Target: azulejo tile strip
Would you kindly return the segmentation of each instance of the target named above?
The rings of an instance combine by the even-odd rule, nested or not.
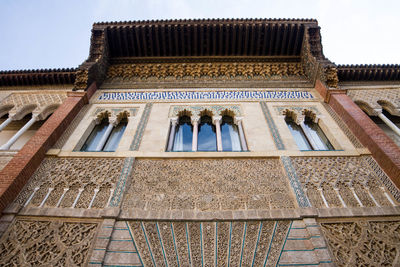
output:
[[[278,130],[273,120],[270,112],[265,102],[260,102],[261,107],[267,123],[270,130],[272,134],[275,144],[279,151],[280,150],[284,150],[285,148],[285,147],[281,138]]]
[[[289,177],[290,183],[295,193],[297,201],[300,207],[304,208],[309,207],[311,207],[310,203],[303,190],[300,182],[298,178],[295,170],[293,166],[290,158],[286,156],[282,156],[281,159],[288,177]]]
[[[378,164],[373,158],[372,156],[365,156],[364,159],[367,163],[380,179],[382,183],[386,186],[387,189],[398,202],[400,202],[400,191],[383,171]]]
[[[138,150],[146,127],[150,114],[153,104],[154,103],[147,103],[145,106],[144,110],[137,128],[134,138],[130,147],[131,152],[132,151],[136,151]]]
[[[308,91],[292,90],[281,90],[277,91],[267,90],[225,90],[209,89],[206,91],[200,91],[196,90],[188,91],[174,91],[140,92],[104,92],[100,94],[97,100],[101,102],[114,101],[126,101],[130,102],[135,101],[144,101],[148,100],[152,101],[165,100],[171,101],[176,100],[250,100],[275,99],[283,100],[281,99],[314,99],[313,95]]]
[[[121,201],[122,196],[126,185],[127,178],[130,174],[133,166],[134,158],[126,158],[124,162],[123,169],[122,168],[121,174],[116,185],[116,187],[113,195],[109,205],[111,207],[117,207]]]

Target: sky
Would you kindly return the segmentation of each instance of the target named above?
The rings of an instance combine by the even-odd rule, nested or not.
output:
[[[396,0],[294,0],[159,0],[0,0],[0,70],[40,69],[49,68],[77,68],[87,57],[89,52],[91,28],[94,22],[109,21],[124,21],[158,19],[231,18],[317,18],[321,30],[324,55],[337,64],[400,64],[400,1]]]

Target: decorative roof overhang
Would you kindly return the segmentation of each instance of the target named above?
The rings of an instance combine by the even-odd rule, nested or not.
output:
[[[400,81],[400,65],[394,65],[338,65],[338,75],[340,82],[350,82],[373,81]]]
[[[113,58],[128,57],[202,57],[235,56],[300,56],[304,34],[306,27],[317,27],[317,20],[301,19],[205,19],[201,20],[169,20],[126,22],[94,23],[92,31],[103,30],[107,32],[108,38],[109,56]]]
[[[167,61],[171,62],[184,61],[220,60],[239,61],[276,61],[301,62],[305,69],[306,76],[312,81],[320,77],[323,82],[331,77],[325,73],[328,67],[335,66],[325,58],[322,52],[320,29],[316,20],[310,19],[198,19],[188,20],[163,20],[116,22],[103,22],[94,24],[92,30],[91,45],[89,57],[84,63],[80,65],[74,87],[75,90],[84,90],[94,82],[101,84],[105,78],[109,64],[119,63],[154,62]]]
[[[77,69],[51,69],[29,70],[5,71],[0,71],[0,86],[23,86],[46,85],[59,85],[74,84]]]

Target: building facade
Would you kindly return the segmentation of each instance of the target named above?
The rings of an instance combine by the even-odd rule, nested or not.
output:
[[[89,58],[75,69],[4,71],[0,73],[0,266],[332,266],[396,266],[400,264],[400,119],[400,65],[336,65],[323,55],[320,30],[316,20],[239,19],[235,20],[182,20],[97,23],[93,25]]]

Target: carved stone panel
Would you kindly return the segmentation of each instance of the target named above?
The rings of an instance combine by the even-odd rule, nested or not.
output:
[[[357,222],[327,223],[321,223],[323,232],[338,266],[400,266],[400,221],[383,222],[367,221],[359,221]]]
[[[399,193],[397,188],[392,186],[389,178],[383,173],[370,156],[362,157],[293,157],[292,161],[298,177],[312,206],[317,208],[346,207],[361,207],[384,206],[391,206],[396,204]]]
[[[40,220],[32,219],[19,218],[12,224],[0,240],[0,266],[85,266],[88,260],[88,255],[91,250],[94,238],[99,224],[95,222],[78,222],[59,220],[54,221],[41,219]]]
[[[294,200],[290,192],[289,186],[281,164],[278,159],[216,159],[196,160],[162,159],[158,160],[140,159],[135,162],[131,177],[131,185],[127,191],[123,205],[123,209],[161,210],[199,210],[203,211],[232,210],[241,210],[295,208]]]
[[[16,202],[22,205],[28,204],[32,206],[63,207],[72,207],[75,201],[75,207],[80,208],[88,208],[92,201],[91,208],[104,208],[110,198],[111,190],[115,188],[122,171],[124,164],[124,159],[118,158],[46,158],[41,164],[26,186],[21,192],[16,200]]]

